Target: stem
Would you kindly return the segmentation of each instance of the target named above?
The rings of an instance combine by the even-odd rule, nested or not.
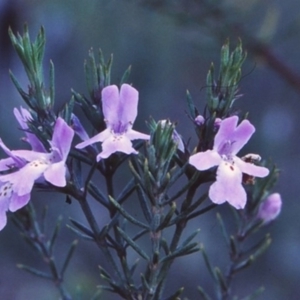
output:
[[[33,205],[32,202],[29,202],[28,207],[30,212],[30,216],[32,224],[33,225],[34,237],[33,237],[29,235],[28,238],[33,239],[36,244],[38,245],[44,260],[49,266],[50,271],[52,275],[52,279],[55,285],[58,289],[63,300],[70,300],[72,299],[70,295],[64,287],[63,284],[63,277],[61,277],[59,272],[52,254],[52,252],[49,248],[47,244],[44,240],[44,234],[41,230],[38,221],[37,223],[36,213]]]

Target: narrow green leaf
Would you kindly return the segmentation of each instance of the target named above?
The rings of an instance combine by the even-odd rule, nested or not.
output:
[[[75,228],[67,224],[66,227],[73,231],[76,235],[81,238],[89,241],[94,241],[94,238],[91,237],[87,235],[82,233],[82,232]]]
[[[211,300],[211,299],[208,295],[204,290],[202,287],[198,286],[197,289],[201,296],[203,300]]]
[[[106,278],[110,280],[111,278],[110,274],[103,268],[103,267],[99,266],[98,267],[100,271],[100,274],[105,276]]]
[[[261,287],[259,288],[250,295],[242,299],[243,300],[254,300],[265,291],[265,288],[263,287]]]
[[[95,199],[96,200],[101,203],[101,204],[107,208],[109,208],[109,204],[108,200],[104,194],[103,194],[101,190],[97,188],[95,184],[91,181],[90,180],[88,187],[88,191]]]
[[[217,266],[215,269],[215,271],[216,277],[218,281],[218,284],[222,291],[226,293],[228,291],[228,287],[224,277],[221,271]]]
[[[55,72],[54,65],[51,59],[50,61],[50,86],[49,90],[50,90],[49,96],[50,98],[50,107],[54,107],[53,106],[55,102]]]
[[[140,184],[138,184],[137,187],[138,198],[143,212],[145,218],[149,225],[150,224],[151,224],[153,216],[152,217],[152,212],[149,207],[148,202],[146,198],[146,196]]]
[[[74,253],[75,249],[76,248],[78,244],[78,240],[74,240],[71,245],[68,251],[65,259],[60,273],[61,277],[62,279],[63,277],[65,272]]]
[[[131,66],[129,66],[124,73],[121,79],[120,85],[121,85],[128,82],[128,79],[130,75],[131,71]]]
[[[125,218],[132,223],[140,227],[145,229],[149,229],[149,226],[145,224],[140,221],[139,221],[128,213],[124,208],[120,206],[120,204],[116,201],[110,196],[109,195],[109,199],[111,202],[118,210],[123,216]]]
[[[71,223],[79,230],[86,235],[92,238],[94,238],[94,233],[87,227],[81,223],[70,218]]]
[[[236,242],[234,236],[230,236],[230,245],[231,255],[232,257],[236,257],[238,255],[238,251]]]
[[[227,247],[230,247],[230,238],[225,226],[225,225],[221,216],[218,212],[217,214],[217,218],[221,228],[222,232],[222,234],[226,243]]]
[[[199,229],[195,230],[188,238],[186,238],[182,244],[183,248],[184,247],[190,243],[195,237],[195,236],[199,234],[200,230],[201,229]]]
[[[174,214],[176,210],[176,203],[174,202],[172,202],[171,207],[167,214],[160,223],[160,224],[156,230],[157,231],[163,230],[164,228],[168,226],[170,221]]]
[[[197,108],[195,106],[190,93],[187,89],[186,94],[186,96],[188,108],[190,114],[192,119],[195,119],[198,114]]]
[[[141,259],[137,258],[131,267],[129,271],[130,271],[130,277],[132,277],[133,276],[136,269],[140,260]]]
[[[52,275],[45,273],[28,266],[21,264],[17,264],[17,266],[18,268],[26,271],[36,276],[41,277],[47,279],[53,280],[53,279]]]
[[[22,98],[28,106],[32,109],[34,108],[31,103],[29,95],[22,89],[19,83],[14,75],[10,70],[9,73],[11,79],[17,90],[21,96]]]
[[[169,296],[163,300],[180,300],[179,296],[181,295],[184,290],[184,287],[181,287],[181,288],[177,290],[177,291],[170,296]]]
[[[253,255],[253,258],[256,259],[266,251],[271,244],[272,240],[270,236],[267,233],[265,240],[265,242],[261,244],[259,248],[257,249]]]
[[[199,243],[195,242],[187,245],[183,247],[182,246],[177,249],[172,253],[164,257],[161,261],[161,263],[172,260],[177,257],[182,256],[188,255],[188,254],[199,251],[201,248],[199,247]]]
[[[234,266],[233,271],[232,271],[234,274],[242,270],[243,270],[251,265],[254,261],[254,257],[251,255],[250,257],[244,260],[238,264]]]
[[[200,248],[202,254],[207,268],[211,275],[214,279],[216,282],[217,280],[217,278],[214,270],[210,262],[203,245]]]
[[[121,228],[117,227],[118,232],[119,232],[127,243],[143,258],[148,261],[150,260],[149,256],[132,240]]]
[[[99,300],[103,299],[102,292],[101,288],[100,290],[99,288],[90,299],[91,300]]]
[[[136,184],[134,178],[132,178],[126,185],[120,193],[117,198],[116,201],[121,204],[122,203],[130,196],[136,187]]]
[[[57,219],[56,225],[53,232],[51,239],[49,241],[49,251],[52,252],[53,247],[55,243],[56,239],[58,235],[58,233],[60,229],[62,220],[62,216],[59,216],[58,221]]]

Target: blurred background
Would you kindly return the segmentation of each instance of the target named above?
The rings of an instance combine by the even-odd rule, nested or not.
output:
[[[156,0],[152,1],[134,0],[67,0],[0,0],[0,99],[1,137],[11,149],[22,148],[21,135],[12,112],[13,107],[25,106],[10,80],[8,70],[12,70],[24,88],[28,85],[24,70],[10,43],[7,32],[9,26],[16,32],[22,33],[24,22],[28,23],[32,40],[41,26],[45,26],[47,39],[44,74],[48,74],[50,58],[54,63],[56,74],[56,93],[57,109],[71,97],[70,88],[87,95],[82,62],[88,57],[88,50],[101,48],[107,59],[112,52],[114,59],[112,78],[114,83],[118,83],[127,66],[132,65],[130,81],[140,91],[139,113],[135,129],[146,132],[145,120],[152,116],[157,120],[168,118],[179,123],[177,129],[194,148],[195,135],[192,124],[186,115],[185,92],[189,90],[199,110],[204,109],[206,75],[212,61],[218,66],[221,45],[229,38],[233,49],[240,37],[249,56],[244,65],[240,91],[243,96],[234,105],[248,114],[257,131],[241,155],[252,152],[273,160],[281,170],[280,179],[274,191],[281,193],[283,200],[282,213],[273,225],[264,229],[273,236],[272,246],[253,266],[239,275],[233,287],[239,299],[263,285],[266,290],[259,298],[268,300],[281,299],[297,300],[300,296],[300,220],[299,177],[300,163],[299,115],[300,111],[300,2],[291,0],[280,1],[276,0],[261,1],[257,0],[200,0],[196,1]],[[14,224],[10,222],[0,234],[0,298],[8,300],[58,299],[58,294],[52,282],[37,278],[16,268],[16,263],[21,263],[45,270],[45,265],[20,237]],[[95,286],[101,282],[97,266],[103,263],[101,254],[95,246],[83,241],[79,245],[72,264],[67,274],[67,285],[73,294],[77,293],[76,299],[89,299],[95,290]],[[186,286],[184,295],[190,299],[198,299],[196,286],[201,285],[211,289],[209,277],[200,254],[194,254],[189,258],[182,258],[173,267],[172,279],[168,283],[172,288]],[[47,204],[49,208],[48,224],[54,223],[58,215],[63,215],[63,225],[56,251],[62,258],[70,242],[77,237],[65,227],[69,217],[84,219],[76,203],[66,204],[63,198],[35,192],[33,199],[41,207]],[[226,266],[227,252],[220,253],[220,245],[224,245],[214,211],[191,223],[192,228],[202,228],[197,240],[204,244],[215,265]],[[119,299],[115,296],[103,294],[103,299]],[[105,224],[105,217],[99,212],[99,222]],[[226,213],[226,207],[221,207],[218,211]]]

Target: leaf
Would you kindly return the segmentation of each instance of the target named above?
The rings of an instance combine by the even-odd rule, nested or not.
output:
[[[150,260],[149,256],[132,240],[121,228],[117,227],[118,232],[119,232],[127,243],[143,258],[148,261]]]
[[[71,245],[69,249],[64,262],[60,273],[61,275],[62,278],[64,274],[74,253],[75,249],[76,248],[78,244],[78,240],[74,240]]]

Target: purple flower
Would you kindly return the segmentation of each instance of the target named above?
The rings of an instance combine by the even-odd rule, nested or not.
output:
[[[60,116],[56,121],[54,128],[52,139],[49,143],[51,147],[51,152],[39,152],[31,150],[9,150],[1,141],[0,145],[3,149],[10,157],[6,159],[0,160],[0,171],[4,171],[13,168],[17,168],[17,171],[4,175],[0,175],[0,231],[6,224],[6,211],[10,210],[13,212],[25,206],[30,201],[30,193],[36,180],[46,181],[56,186],[61,187],[66,186],[66,167],[65,163],[69,152],[74,134],[74,132]]]
[[[237,126],[238,120],[238,116],[232,116],[222,121],[219,129],[215,137],[213,149],[198,153],[190,157],[189,162],[191,164],[199,170],[206,170],[217,165],[216,181],[211,186],[209,190],[209,196],[212,201],[217,204],[221,204],[226,201],[237,209],[241,209],[245,207],[247,198],[246,193],[242,185],[242,174],[245,173],[252,176],[259,177],[264,177],[268,175],[269,171],[267,168],[254,165],[254,164],[244,161],[236,156],[239,151],[248,141],[255,131],[254,127],[248,120],[244,120]]]
[[[270,195],[260,204],[258,212],[258,218],[262,220],[263,220],[264,223],[268,223],[273,220],[277,218],[277,217],[281,211],[282,203],[281,197],[279,193],[274,193]]]
[[[102,142],[102,152],[97,155],[97,161],[108,157],[117,151],[129,154],[133,153],[135,154],[139,153],[132,147],[132,140],[139,139],[148,140],[151,136],[132,130],[132,127],[137,115],[138,95],[138,91],[129,85],[127,84],[123,84],[119,92],[118,87],[114,85],[105,87],[102,91],[102,107],[107,127],[106,129],[93,137],[77,145],[76,148],[80,149],[97,142]]]

